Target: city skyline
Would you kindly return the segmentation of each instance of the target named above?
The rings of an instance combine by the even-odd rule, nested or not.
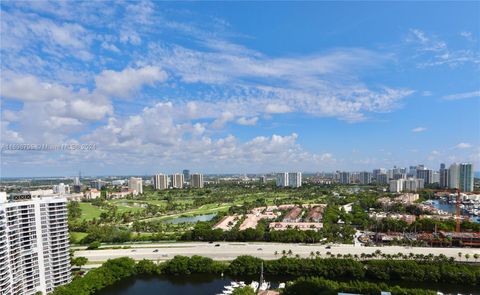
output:
[[[184,168],[205,173],[260,173],[272,171],[369,171],[381,167],[406,167],[420,163],[437,170],[441,163],[472,162],[477,172],[480,166],[480,85],[478,79],[480,64],[478,23],[480,3],[276,3],[157,3],[145,1],[111,7],[108,3],[2,2],[1,89],[1,177],[76,175],[80,169],[86,175],[152,175],[168,166],[166,173],[181,173]],[[10,144],[94,144],[92,150],[16,151],[4,147]]]

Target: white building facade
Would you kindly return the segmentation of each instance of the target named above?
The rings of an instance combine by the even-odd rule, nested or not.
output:
[[[288,186],[294,188],[296,188],[301,187],[302,183],[302,173],[300,172],[291,172],[289,173],[288,174]]]
[[[45,294],[52,292],[55,287],[69,283],[71,279],[69,249],[69,242],[66,199],[62,197],[33,197],[29,194],[13,194],[9,197],[13,200],[7,201],[7,193],[0,193],[0,290],[2,295],[8,295],[19,294],[32,295],[38,292]]]
[[[128,188],[136,192],[136,194],[142,194],[143,192],[143,182],[142,178],[131,177],[128,181]]]
[[[191,174],[191,187],[196,188],[203,188],[204,186],[203,174],[195,173],[193,174]]]
[[[171,175],[171,184],[172,188],[179,188],[179,189],[183,188],[184,180],[184,175],[179,173],[176,173]]]
[[[155,189],[159,190],[163,190],[168,188],[168,179],[167,175],[163,174],[155,174],[153,178],[153,185]]]

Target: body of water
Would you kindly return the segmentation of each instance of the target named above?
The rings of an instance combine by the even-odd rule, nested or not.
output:
[[[432,203],[433,207],[437,208],[450,213],[455,214],[456,210],[456,208],[455,204],[449,204],[448,202],[441,200],[433,200]],[[478,216],[471,216],[472,220],[475,222],[480,223],[480,217]]]
[[[168,219],[163,222],[169,223],[171,223],[175,224],[188,222],[191,223],[195,223],[199,221],[209,221],[215,217],[216,215],[216,213],[210,213],[212,214],[199,215],[195,216],[183,217],[179,217],[172,219]]]
[[[144,295],[182,295],[186,294],[205,295],[213,295],[221,293],[225,285],[229,285],[233,281],[243,281],[248,284],[254,279],[258,281],[258,278],[239,278],[219,277],[208,275],[192,275],[176,277],[167,276],[159,277],[138,277],[124,280],[112,286],[110,286],[96,293],[98,295],[135,295],[139,294]],[[388,285],[398,285],[408,288],[424,288],[442,292],[446,294],[456,294],[460,293],[465,294],[480,295],[480,291],[473,286],[458,286],[450,284],[439,283],[434,285],[425,283],[414,283],[392,282]],[[266,280],[272,284],[272,288],[276,288],[280,282],[286,282],[290,279],[277,277],[273,279],[266,277]]]

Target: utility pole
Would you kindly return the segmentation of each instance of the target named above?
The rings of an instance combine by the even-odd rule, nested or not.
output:
[[[460,211],[460,189],[457,189],[456,207],[456,232],[460,232],[461,230],[460,225],[460,216],[461,218]]]

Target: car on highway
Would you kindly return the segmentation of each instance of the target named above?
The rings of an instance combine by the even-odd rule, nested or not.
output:
[[[134,249],[132,250],[130,251],[132,252],[136,252],[136,250]]]
[[[160,250],[156,249],[152,252],[160,252],[158,251]]]
[[[259,251],[264,250],[261,248],[256,249]]]
[[[163,254],[162,257],[168,257],[168,254]]]
[[[331,249],[331,246],[326,246],[325,249]]]
[[[215,244],[215,247],[220,247],[220,244]]]

